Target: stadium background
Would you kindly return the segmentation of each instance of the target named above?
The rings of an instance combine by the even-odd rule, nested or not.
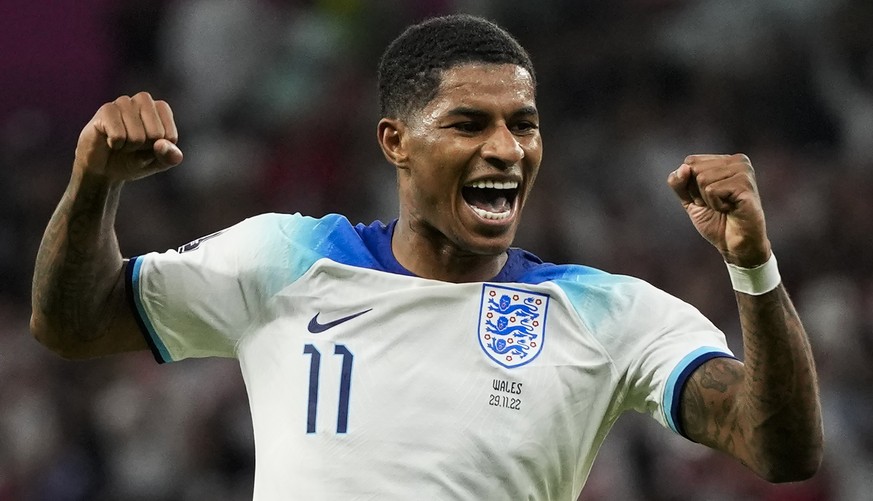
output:
[[[578,262],[642,277],[694,304],[726,331],[733,349],[740,349],[734,302],[724,268],[714,251],[696,234],[665,184],[666,175],[691,152],[746,152],[756,166],[772,239],[785,277],[812,339],[821,378],[827,445],[824,466],[813,480],[792,486],[769,486],[719,455],[670,434],[645,416],[626,415],[607,439],[581,500],[862,500],[873,491],[873,369],[873,175],[873,3],[866,0],[632,0],[282,1],[255,0],[75,1],[0,1],[0,418],[0,500],[250,500],[253,450],[248,408],[238,368],[232,360],[203,360],[158,367],[147,353],[86,362],[64,362],[40,347],[28,335],[30,275],[41,233],[66,184],[78,131],[104,101],[145,89],[174,106],[186,160],[178,170],[126,186],[117,229],[125,255],[172,248],[263,211],[343,212],[354,221],[389,220],[396,211],[393,174],[376,147],[375,67],[382,48],[407,24],[427,15],[463,11],[489,16],[509,28],[531,52],[537,69],[546,159],[518,243],[552,262]]]

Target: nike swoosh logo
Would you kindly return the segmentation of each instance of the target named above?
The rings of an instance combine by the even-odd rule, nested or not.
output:
[[[308,331],[314,334],[320,333],[364,314],[372,310],[372,308],[360,312],[325,323],[321,323],[317,320],[320,313],[317,313],[310,321],[307,327]]]

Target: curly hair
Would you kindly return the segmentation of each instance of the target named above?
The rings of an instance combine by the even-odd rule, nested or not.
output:
[[[488,20],[470,15],[459,14],[432,18],[409,27],[387,47],[380,60],[378,74],[380,109],[383,117],[404,118],[426,106],[437,94],[441,81],[442,72],[455,66],[468,63],[514,64],[527,70],[536,86],[534,69],[529,55],[516,39],[502,28]]]

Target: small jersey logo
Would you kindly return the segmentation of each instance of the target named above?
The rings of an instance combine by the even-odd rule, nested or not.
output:
[[[545,324],[549,299],[549,295],[519,289],[489,284],[484,284],[481,298],[478,331],[480,345],[487,356],[503,367],[512,368],[527,364],[537,357],[543,348],[545,333]]]
[[[323,332],[364,314],[372,310],[372,308],[355,313],[335,320],[324,323],[319,323],[318,318],[321,312],[317,312],[315,316],[312,317],[307,327],[309,332],[315,334]]]

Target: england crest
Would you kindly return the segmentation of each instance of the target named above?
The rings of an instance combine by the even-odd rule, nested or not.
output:
[[[543,347],[549,295],[545,294],[484,283],[481,298],[478,328],[479,343],[486,355],[501,366],[508,368],[512,368],[527,364],[539,355]]]

